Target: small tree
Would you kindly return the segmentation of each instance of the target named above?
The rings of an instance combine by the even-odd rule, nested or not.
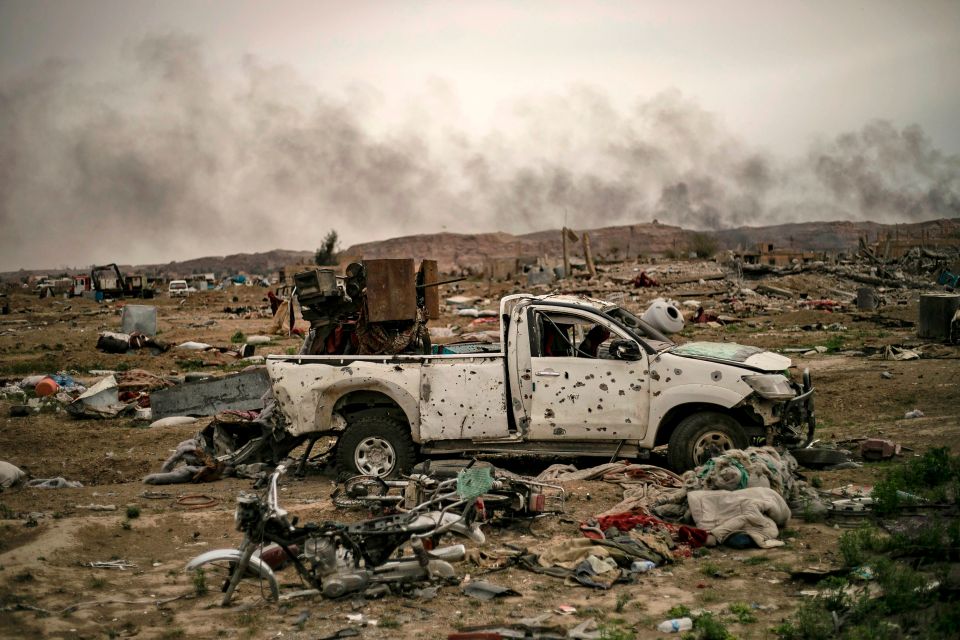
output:
[[[717,247],[717,242],[711,235],[703,233],[696,233],[691,237],[690,250],[696,253],[698,258],[707,258],[711,257],[716,253]]]
[[[331,265],[336,263],[338,244],[338,233],[334,230],[330,230],[326,235],[320,248],[318,248],[315,254],[315,263],[318,265]]]

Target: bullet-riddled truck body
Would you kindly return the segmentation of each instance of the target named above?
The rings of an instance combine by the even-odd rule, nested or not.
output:
[[[498,352],[425,356],[274,356],[267,360],[272,386],[289,436],[313,438],[322,435],[338,435],[337,464],[345,472],[390,475],[409,469],[418,456],[444,453],[509,452],[573,456],[640,457],[657,446],[667,445],[668,464],[678,470],[692,468],[716,453],[762,440],[771,444],[798,445],[811,439],[814,427],[813,390],[807,373],[800,382],[790,379],[790,359],[755,347],[729,343],[696,342],[677,345],[629,312],[610,303],[583,297],[514,295],[500,301],[501,339]]]

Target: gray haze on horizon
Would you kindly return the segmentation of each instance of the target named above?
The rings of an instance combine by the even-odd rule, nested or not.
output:
[[[290,49],[308,28],[266,18],[247,43],[237,25],[252,18],[251,5],[239,3],[234,19],[218,26],[207,3],[194,4],[196,19],[135,2],[105,32],[103,12],[117,3],[23,3],[0,1],[0,270],[85,265],[96,262],[161,263],[198,256],[315,247],[328,229],[337,228],[346,244],[424,232],[532,231],[570,223],[581,228],[652,220],[702,229],[828,219],[911,221],[960,215],[960,160],[955,119],[960,88],[949,72],[960,59],[960,4],[922,3],[916,10],[876,2],[871,13],[857,16],[852,5],[820,5],[824,18],[794,27],[801,34],[820,28],[823,56],[804,56],[806,37],[778,46],[765,4],[736,3],[747,17],[724,24],[729,51],[717,62],[694,50],[734,93],[751,88],[771,109],[759,108],[697,76],[680,56],[678,33],[700,33],[689,8],[671,11],[660,6],[626,24],[651,37],[638,51],[632,40],[599,41],[603,28],[612,36],[631,33],[606,4],[595,12],[575,3],[551,14],[543,35],[522,52],[515,31],[537,15],[510,5],[459,5],[462,16],[448,6],[421,4],[420,16],[397,18],[396,5],[358,5],[357,15],[343,16],[329,6],[283,4],[334,18],[317,27],[320,56],[344,67],[325,74],[315,57]],[[894,42],[860,29],[846,33],[853,49],[841,51],[831,13],[897,32]],[[571,45],[572,68],[565,77],[550,62],[550,34],[582,33]],[[782,102],[818,77],[825,83],[805,106]],[[634,65],[643,81],[628,85],[607,67],[619,61]],[[751,28],[759,34],[752,43],[728,38]],[[669,61],[657,70],[644,56],[657,53]],[[846,78],[846,94],[838,97],[828,84]],[[75,8],[101,9],[98,22]],[[778,115],[789,135],[773,134]],[[723,64],[738,62],[744,79]],[[449,31],[465,36],[449,43]]]

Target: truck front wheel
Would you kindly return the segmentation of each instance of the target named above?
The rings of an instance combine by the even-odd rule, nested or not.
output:
[[[408,427],[397,420],[385,417],[363,417],[350,421],[337,446],[337,469],[339,473],[349,475],[368,475],[382,477],[392,477],[409,471],[414,464],[416,455]]]
[[[669,466],[678,473],[697,467],[716,455],[735,449],[742,449],[748,446],[748,437],[739,423],[732,417],[723,413],[706,411],[693,414],[683,419],[674,430],[668,443],[667,458]]]

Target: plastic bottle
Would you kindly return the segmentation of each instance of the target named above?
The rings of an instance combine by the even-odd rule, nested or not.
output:
[[[689,630],[693,628],[693,622],[691,618],[686,617],[676,619],[666,620],[662,622],[657,626],[657,630],[664,633],[675,633]]]
[[[656,565],[654,562],[647,560],[637,560],[632,563],[631,568],[631,572],[640,573],[648,571],[656,567]]]

